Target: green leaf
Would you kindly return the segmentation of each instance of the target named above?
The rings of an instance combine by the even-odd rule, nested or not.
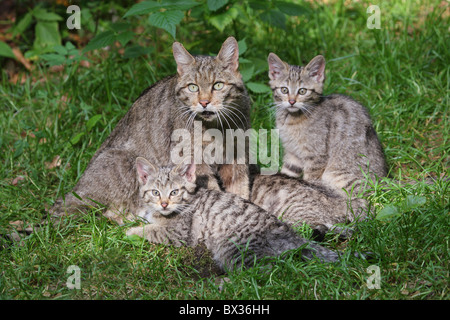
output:
[[[379,211],[376,217],[377,220],[387,220],[394,217],[398,216],[401,214],[398,209],[397,206],[393,205],[388,205],[383,208],[383,209]]]
[[[124,235],[124,240],[128,242],[133,245],[140,246],[145,242],[145,239],[137,235],[126,235],[125,237]]]
[[[247,45],[245,41],[245,38],[239,41],[238,42],[239,55],[242,55],[245,51],[246,53],[247,47]]]
[[[250,80],[254,74],[254,67],[253,65],[249,65],[251,66],[244,69],[241,69],[240,72],[242,76],[242,79],[244,83]]]
[[[38,8],[39,9],[34,9],[33,12],[34,17],[39,21],[62,21],[63,19],[62,17],[52,12],[49,12],[44,9]]]
[[[112,44],[115,41],[116,37],[113,31],[106,31],[99,34],[92,39],[84,49],[83,52],[85,52],[105,47]]]
[[[284,14],[278,10],[276,9],[270,9],[270,10],[262,12],[260,15],[261,20],[281,29],[285,29],[286,27],[286,18]]]
[[[426,198],[422,196],[408,195],[405,201],[405,205],[408,210],[414,209],[425,204],[426,202]]]
[[[65,64],[66,60],[66,57],[63,55],[52,53],[48,53],[50,54],[43,54],[39,56],[42,59],[46,61],[49,66],[52,66]]]
[[[275,6],[283,13],[287,15],[293,16],[297,16],[308,13],[308,10],[304,7],[298,4],[290,2],[282,1],[275,1]]]
[[[163,8],[167,10],[178,10],[185,11],[190,9],[201,4],[201,3],[195,1],[189,0],[166,0],[161,3],[162,8]]]
[[[155,49],[153,48],[146,48],[139,45],[135,45],[126,48],[123,57],[126,59],[134,58],[138,57],[142,55],[149,54]]]
[[[135,36],[134,32],[130,31],[126,31],[121,33],[117,36],[117,39],[120,43],[123,46],[125,46],[132,38],[133,40],[134,34]]]
[[[83,133],[79,133],[72,138],[70,140],[70,144],[73,145],[77,144],[80,140],[85,134],[85,132],[81,132]]]
[[[216,11],[221,8],[227,4],[229,0],[208,0],[207,3],[207,5],[210,11]]]
[[[14,37],[18,34],[21,34],[31,25],[33,16],[32,12],[28,12],[14,27],[12,34],[12,37]]]
[[[142,15],[150,13],[159,11],[162,7],[161,3],[159,3],[155,1],[144,1],[134,5],[127,11],[123,17],[125,18],[131,16],[138,15]]]
[[[52,49],[56,45],[61,45],[61,39],[58,27],[58,22],[54,21],[38,21],[35,28],[35,40],[33,45],[36,50],[45,49]]]
[[[9,45],[4,42],[0,41],[0,56],[8,57],[9,58],[14,58],[15,60],[15,56],[12,50],[9,46]]]
[[[209,22],[220,31],[223,32],[226,26],[227,26],[237,17],[239,12],[235,7],[231,8],[227,11],[221,14],[214,16],[209,19]]]
[[[246,84],[246,85],[249,90],[255,93],[264,93],[269,92],[272,90],[267,85],[259,83],[250,82]]]
[[[86,124],[86,127],[89,132],[97,123],[102,117],[101,113],[96,115],[90,118]]]
[[[149,23],[153,26],[163,29],[170,33],[175,40],[176,37],[176,26],[180,23],[184,16],[184,12],[177,10],[168,10],[166,11],[153,13],[149,18]]]

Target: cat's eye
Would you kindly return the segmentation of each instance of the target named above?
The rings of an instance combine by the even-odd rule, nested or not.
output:
[[[224,87],[224,83],[222,82],[219,82],[215,83],[213,87],[215,91],[216,90],[218,91],[220,90]]]
[[[160,192],[157,190],[152,190],[151,193],[152,191],[152,195],[156,197],[160,195]]]
[[[281,87],[280,91],[282,92],[280,93],[287,94],[289,91],[290,90],[286,87]]]
[[[174,189],[176,190],[171,191],[170,196],[177,196],[179,192],[179,190],[178,189]]]
[[[307,93],[307,89],[303,88],[300,88],[298,91],[299,94],[301,95],[305,95]]]
[[[197,85],[193,84],[189,84],[188,87],[189,91],[193,92],[197,92],[199,89],[199,87]]]

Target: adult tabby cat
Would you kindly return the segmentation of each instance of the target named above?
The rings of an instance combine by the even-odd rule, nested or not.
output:
[[[92,205],[91,199],[109,207],[108,216],[114,216],[114,212],[129,211],[133,212],[135,208],[130,194],[137,191],[131,181],[121,176],[120,159],[129,164],[139,155],[151,160],[156,165],[172,163],[171,152],[178,142],[170,140],[175,129],[187,129],[191,136],[191,141],[197,141],[192,138],[195,121],[202,121],[202,131],[213,128],[223,131],[228,128],[236,129],[239,125],[244,131],[249,127],[249,117],[250,101],[238,70],[238,43],[233,37],[229,37],[223,44],[217,56],[193,56],[178,42],[173,43],[173,53],[177,66],[177,74],[163,79],[145,90],[94,155],[84,173],[73,190],[79,197],[75,196],[71,193],[66,194],[65,199],[58,199],[51,211],[56,215],[62,215],[66,211],[73,211],[86,205]],[[208,188],[219,189],[219,183],[216,177],[221,178],[221,183],[226,190],[248,199],[249,195],[248,164],[216,164],[208,165],[203,162],[198,169],[198,174]],[[201,148],[205,142],[198,140]]]
[[[302,250],[302,257],[310,260],[314,256],[325,261],[337,261],[338,257],[337,253],[299,237],[289,226],[259,207],[235,194],[202,188],[198,188],[196,184],[195,164],[161,167],[156,167],[142,157],[137,157],[136,162],[137,179],[139,184],[139,195],[140,203],[139,216],[151,223],[128,229],[127,235],[138,235],[153,243],[194,246],[204,244],[211,253],[213,260],[225,271],[242,265],[249,266],[261,258],[277,256],[288,250],[294,249],[305,246]]]
[[[306,67],[290,65],[282,61],[275,53],[270,53],[268,57],[270,85],[273,92],[273,98],[276,105],[276,123],[284,149],[282,173],[292,177],[300,177],[303,173],[303,180],[313,182],[320,182],[344,195],[351,192],[355,195],[361,191],[365,180],[365,176],[362,171],[372,178],[376,175],[382,177],[387,175],[386,164],[383,150],[373,126],[367,109],[359,103],[347,96],[336,94],[322,96],[325,77],[325,58],[320,55],[313,58]]]

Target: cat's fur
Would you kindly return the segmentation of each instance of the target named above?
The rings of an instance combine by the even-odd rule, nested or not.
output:
[[[317,56],[305,67],[290,65],[282,61],[275,53],[270,53],[268,57],[270,85],[276,107],[276,126],[279,130],[281,140],[284,150],[282,173],[292,177],[300,177],[302,174],[305,181],[318,182],[332,188],[345,197],[349,192],[355,195],[364,189],[365,173],[374,180],[375,176],[383,177],[387,175],[386,163],[382,147],[373,126],[367,109],[359,103],[349,97],[337,94],[322,96],[325,77],[325,60],[323,56]]]
[[[195,184],[195,164],[156,168],[143,158],[136,158],[136,165],[140,187],[139,193],[141,200],[140,216],[151,223],[129,229],[127,235],[138,235],[153,243],[194,246],[204,244],[211,253],[213,259],[222,269],[227,270],[243,265],[250,266],[257,260],[267,257],[277,256],[288,250],[294,249],[305,246],[302,250],[302,257],[309,260],[315,255],[324,261],[337,261],[338,257],[337,253],[302,238],[297,235],[294,230],[271,214],[247,200],[243,199],[235,194],[202,188],[198,188]]]
[[[134,195],[137,191],[134,180],[127,178],[129,172],[123,175],[124,169],[133,170],[128,161],[142,155],[156,165],[171,163],[171,151],[178,142],[171,141],[171,136],[175,129],[189,129],[192,143],[193,125],[194,120],[202,121],[202,132],[211,127],[221,130],[240,127],[245,131],[249,126],[250,100],[238,70],[238,46],[235,38],[231,37],[224,42],[220,51],[216,57],[204,56],[193,56],[178,42],[173,43],[173,52],[177,65],[177,74],[166,78],[146,89],[120,121],[92,158],[84,173],[73,190],[79,197],[75,196],[71,193],[66,194],[65,199],[58,199],[51,210],[54,215],[62,215],[67,211],[72,212],[86,205],[94,204],[90,199],[101,203],[109,208],[107,215],[113,217],[115,211],[127,210],[132,212],[135,208]],[[249,199],[248,164],[226,164],[220,165],[203,163],[198,166],[198,174],[205,182],[206,187],[219,190],[219,182],[228,192],[233,192],[245,198]],[[213,88],[218,82],[222,83],[219,91]],[[128,165],[122,165],[119,161],[125,161]],[[196,92],[190,91],[195,84]]]
[[[293,226],[305,223],[309,225],[315,232],[315,237],[322,238],[331,229],[338,233],[342,233],[343,237],[348,236],[352,231],[335,225],[352,222],[359,216],[364,215],[365,203],[363,199],[356,198],[349,201],[334,191],[321,185],[311,183],[280,174],[270,176],[266,175],[257,175],[254,177],[251,195],[251,201],[262,208],[274,214],[280,219]]]

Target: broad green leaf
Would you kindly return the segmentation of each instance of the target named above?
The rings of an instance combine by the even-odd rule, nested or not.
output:
[[[405,201],[406,209],[413,209],[425,204],[426,202],[426,198],[422,196],[408,195]]]
[[[9,46],[9,45],[4,42],[0,41],[0,56],[8,57],[9,58],[14,58],[15,60],[15,56],[12,50]]]
[[[161,3],[159,3],[155,1],[144,1],[134,5],[127,11],[123,17],[125,18],[131,16],[138,15],[142,15],[150,13],[159,11],[162,7]]]
[[[126,240],[127,241],[133,245],[139,246],[143,244],[145,241],[145,239],[134,234],[132,235],[128,235],[124,236],[124,240]]]
[[[201,4],[201,3],[195,1],[189,0],[163,0],[161,4],[162,8],[166,9],[167,10],[178,10],[185,11],[190,9]]]
[[[154,49],[155,48],[149,48],[143,47],[139,45],[135,45],[126,48],[123,56],[125,59],[134,58],[147,54],[151,53]]]
[[[207,5],[210,11],[216,11],[221,8],[227,4],[229,0],[208,0],[207,3]]]
[[[49,66],[52,66],[65,64],[66,60],[66,57],[63,55],[53,53],[49,53],[47,54],[43,54],[39,56],[42,59],[46,61]]]
[[[304,7],[298,4],[290,2],[282,1],[277,1],[276,0],[275,5],[282,13],[292,16],[297,16],[308,13],[308,10]]]
[[[245,41],[245,38],[239,41],[238,42],[239,55],[242,55],[247,49],[247,45]]]
[[[39,8],[33,10],[33,16],[39,21],[62,21],[63,19],[62,17],[57,14],[53,13],[54,12],[49,12],[44,9]]]
[[[117,34],[117,39],[123,47],[124,46],[132,39],[133,39],[134,35],[135,35],[134,32],[130,31],[127,31],[123,32],[118,35]]]
[[[32,22],[33,15],[32,12],[28,12],[14,27],[12,34],[12,35],[14,38],[17,34],[21,34],[29,27]]]
[[[284,14],[278,10],[274,9],[270,9],[270,10],[262,12],[260,15],[261,20],[281,29],[285,29],[286,27],[286,18]]]
[[[106,31],[97,35],[92,39],[91,40],[84,49],[83,52],[85,52],[105,47],[112,44],[115,41],[116,37],[113,31]]]
[[[70,140],[70,144],[74,145],[78,143],[80,140],[85,134],[85,132],[81,132],[83,133],[79,133],[72,138]]]
[[[383,208],[383,209],[379,211],[376,217],[377,220],[386,220],[397,216],[401,214],[400,213],[396,205],[388,205]]]
[[[229,10],[221,14],[217,15],[214,16],[209,19],[209,22],[220,31],[223,32],[226,26],[228,26],[237,16],[239,12],[236,8],[230,8]]]
[[[243,69],[241,67],[240,72],[242,76],[242,79],[244,83],[250,80],[254,74],[254,67],[253,65],[249,65],[251,66]]]
[[[89,132],[97,123],[102,117],[101,113],[96,115],[90,118],[86,124],[86,127]]]
[[[259,83],[250,82],[246,84],[246,85],[249,90],[255,93],[264,93],[269,92],[272,90],[267,85]]]
[[[58,26],[58,22],[54,21],[38,21],[35,28],[35,35],[34,48],[38,50],[41,49],[49,49],[53,48],[53,46],[57,45],[61,45],[61,39]]]
[[[163,29],[170,33],[175,40],[176,37],[176,26],[180,23],[184,16],[184,12],[177,10],[168,10],[161,12],[156,12],[150,15],[149,19],[149,23],[153,26]]]

